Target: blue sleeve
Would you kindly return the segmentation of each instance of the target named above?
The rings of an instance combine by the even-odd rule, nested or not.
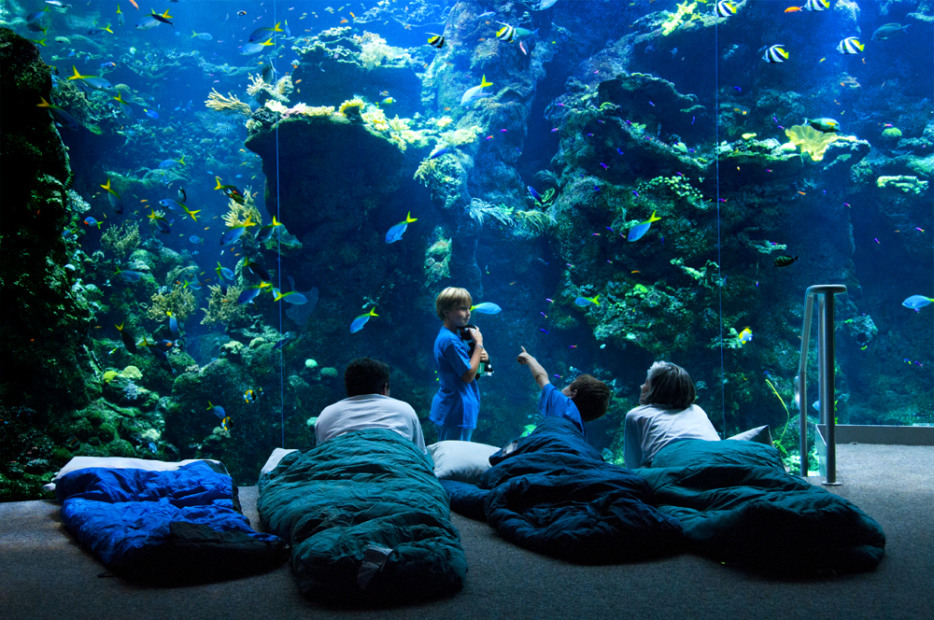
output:
[[[579,411],[572,399],[565,395],[552,384],[548,383],[543,387],[540,398],[539,405],[539,411],[545,417],[561,417],[573,421],[583,435],[584,427]]]
[[[453,334],[441,343],[441,357],[450,367],[459,378],[471,368],[470,361],[469,350],[465,342],[461,340]]]

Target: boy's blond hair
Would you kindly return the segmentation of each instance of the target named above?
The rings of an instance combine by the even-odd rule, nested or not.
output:
[[[436,309],[438,317],[444,321],[446,312],[460,305],[465,304],[469,307],[472,306],[472,298],[470,294],[466,289],[458,287],[447,287],[439,293],[436,299]]]

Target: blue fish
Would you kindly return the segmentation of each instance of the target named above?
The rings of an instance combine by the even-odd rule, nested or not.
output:
[[[934,298],[932,298],[920,295],[913,295],[903,300],[902,305],[919,312],[921,308],[934,303]]]
[[[238,48],[241,55],[254,55],[264,51],[274,45],[272,37],[264,42],[249,42],[244,44]]]
[[[151,110],[147,108],[144,108],[143,111],[146,116],[154,120],[159,118],[159,114],[155,110]]]
[[[492,85],[492,82],[488,82],[483,74],[480,85],[472,87],[466,90],[462,96],[461,105],[467,105],[476,99],[487,96],[483,89]]]
[[[178,319],[173,315],[171,311],[165,311],[169,319],[169,327],[172,334],[178,334],[179,330]]]
[[[363,329],[363,328],[370,318],[378,316],[375,312],[375,306],[366,314],[360,315],[356,317],[353,321],[350,326],[350,333],[356,333]]]
[[[308,300],[306,296],[296,291],[290,291],[283,293],[277,289],[273,288],[274,301],[278,301],[283,300],[294,305],[302,305],[308,303]]]
[[[263,289],[271,286],[271,284],[267,282],[261,282],[259,285],[245,289],[238,298],[238,304],[248,304],[253,302]]]
[[[639,240],[647,233],[650,228],[652,223],[661,219],[662,218],[656,217],[656,213],[654,210],[649,219],[638,224],[631,229],[628,234],[627,240],[631,242]]]
[[[408,224],[417,221],[417,218],[413,218],[410,212],[408,212],[405,220],[391,227],[387,232],[385,238],[385,243],[390,244],[400,240],[407,229]]]
[[[540,204],[543,203],[543,199],[541,195],[531,186],[527,186],[528,192],[535,202]]]
[[[482,302],[471,307],[469,311],[483,314],[494,315],[499,313],[503,310],[500,306],[492,302]]]
[[[223,407],[218,405],[218,406],[213,405],[210,400],[208,404],[207,410],[213,413],[220,419],[226,418],[226,413]]]
[[[599,301],[599,294],[591,298],[580,296],[578,296],[574,301],[575,304],[580,307],[586,307],[590,305],[600,305]]]
[[[189,237],[189,242],[196,245],[201,244],[203,244],[204,240],[203,238],[196,235],[193,235]]]
[[[231,269],[224,267],[218,262],[215,270],[218,274],[219,278],[222,277],[226,279],[231,281],[235,280],[235,274]]]
[[[128,282],[139,282],[143,275],[140,271],[124,270],[120,270],[118,269],[116,273],[124,280]]]
[[[243,235],[245,231],[245,227],[229,228],[221,237],[220,242],[221,245],[226,247],[235,244]]]

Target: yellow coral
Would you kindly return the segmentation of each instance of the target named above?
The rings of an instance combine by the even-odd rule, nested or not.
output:
[[[140,243],[140,236],[138,223],[134,221],[132,222],[127,222],[121,225],[112,226],[105,231],[101,238],[101,244],[103,248],[117,260],[124,260],[128,257],[136,250]]]
[[[218,111],[226,113],[237,113],[246,116],[250,116],[252,112],[248,104],[241,101],[229,92],[226,97],[218,92],[217,90],[212,88],[212,90],[205,102],[206,107]]]
[[[359,97],[344,101],[340,106],[338,112],[342,115],[359,119],[361,115],[362,111],[365,106],[365,102]]]
[[[807,152],[813,161],[821,161],[829,144],[841,138],[836,133],[828,132],[821,132],[808,125],[797,125],[785,130],[786,136],[790,139],[791,143],[800,148],[802,152]]]
[[[243,198],[242,203],[232,198],[228,200],[228,212],[222,216],[227,227],[232,228],[245,224],[248,220],[257,225],[261,224],[262,220],[261,214],[255,203],[255,193],[251,192],[250,188],[246,188],[243,193]]]

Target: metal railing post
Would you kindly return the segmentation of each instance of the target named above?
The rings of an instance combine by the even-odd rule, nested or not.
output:
[[[797,378],[799,394],[801,475],[807,478],[807,389],[806,385],[807,357],[813,308],[813,298],[819,295],[818,312],[818,343],[820,422],[825,427],[827,448],[826,461],[827,478],[824,483],[830,485],[836,484],[835,434],[834,337],[834,295],[847,292],[846,285],[815,285],[808,287],[806,292],[804,317],[803,317],[801,354]]]

